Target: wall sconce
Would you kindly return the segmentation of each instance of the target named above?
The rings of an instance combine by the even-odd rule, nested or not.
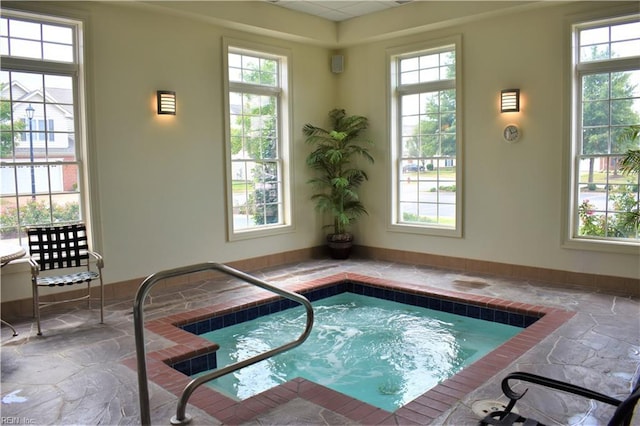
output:
[[[157,90],[157,114],[159,115],[163,114],[176,115],[176,93],[173,91]]]
[[[501,91],[501,112],[519,112],[520,106],[520,89],[506,89]]]

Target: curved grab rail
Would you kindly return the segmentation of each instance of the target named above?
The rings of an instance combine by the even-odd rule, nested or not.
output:
[[[170,278],[208,270],[216,270],[240,279],[246,282],[302,304],[306,310],[307,320],[305,330],[296,340],[268,351],[208,373],[193,380],[187,384],[179,400],[176,415],[171,420],[171,424],[187,424],[192,420],[186,413],[186,405],[192,393],[201,385],[211,380],[253,364],[297,346],[304,342],[310,334],[314,319],[313,309],[309,301],[301,295],[276,287],[257,278],[223,264],[212,262],[207,262],[163,271],[151,275],[145,279],[139,287],[134,300],[133,313],[137,363],[141,425],[151,425],[149,396],[144,339],[144,301],[152,287],[159,281]]]

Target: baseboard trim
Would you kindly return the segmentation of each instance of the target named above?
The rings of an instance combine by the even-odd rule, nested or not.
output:
[[[424,266],[455,271],[539,282],[560,287],[573,287],[607,294],[640,297],[640,279],[615,276],[584,273],[512,264],[415,252],[363,246],[358,246],[355,252],[357,256],[370,259],[407,264]]]
[[[365,246],[354,246],[353,257],[429,267],[446,270],[539,282],[559,287],[570,287],[613,295],[640,297],[640,279],[583,273],[463,258]],[[248,272],[315,259],[321,259],[327,256],[325,247],[319,246],[303,249],[278,253],[252,258],[228,262],[226,264],[237,269]],[[111,300],[133,298],[145,277],[110,284],[105,286],[105,300]],[[3,302],[1,306],[2,318],[11,320],[31,316],[33,303],[32,298]],[[156,288],[176,286],[188,282],[196,282],[219,277],[221,273],[214,271],[207,271],[187,276],[173,278],[157,284]],[[45,299],[61,299],[68,298],[78,291],[74,290],[49,296]],[[96,297],[98,289],[94,287]]]

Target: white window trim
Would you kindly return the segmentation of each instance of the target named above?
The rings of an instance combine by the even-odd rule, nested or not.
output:
[[[455,35],[450,37],[388,49],[386,53],[388,96],[387,100],[391,147],[391,157],[389,175],[391,177],[390,192],[388,196],[390,207],[388,211],[387,227],[389,231],[414,234],[459,238],[463,238],[463,196],[464,192],[463,183],[464,166],[463,155],[463,109],[462,62],[462,35]],[[454,45],[456,57],[456,79],[455,83],[456,95],[456,224],[455,228],[433,225],[425,225],[398,223],[397,219],[399,186],[400,140],[398,125],[398,91],[396,86],[397,78],[396,58],[404,54],[422,51],[436,50],[447,45]],[[446,80],[443,85],[447,86]]]
[[[578,62],[578,52],[574,49],[575,37],[575,29],[590,22],[621,19],[638,13],[637,7],[624,6],[589,13],[569,16],[565,21],[565,41],[564,46],[565,70],[564,83],[565,81],[564,101],[565,109],[563,113],[565,141],[563,164],[565,170],[562,188],[562,212],[561,247],[567,249],[594,251],[619,254],[640,255],[640,242],[636,242],[624,240],[617,241],[575,236],[574,231],[578,226],[573,208],[578,195],[577,190],[575,169],[578,167],[577,138],[580,133],[580,123],[575,111],[576,107],[576,101],[579,91],[579,83],[575,72]],[[579,65],[583,69],[607,71],[609,65],[596,62]],[[634,59],[619,59],[618,63],[633,63]]]
[[[292,96],[290,70],[292,66],[292,55],[290,49],[261,44],[227,37],[223,37],[222,61],[223,71],[223,84],[225,139],[225,162],[226,168],[225,177],[227,224],[227,241],[239,241],[294,232],[295,228],[292,209],[294,205],[292,188],[293,176],[291,161],[293,157],[292,128]],[[231,147],[229,97],[230,87],[228,69],[228,54],[230,49],[241,49],[263,56],[271,54],[279,58],[285,58],[285,65],[281,66],[279,75],[280,81],[281,94],[278,115],[280,119],[278,123],[281,137],[279,146],[282,168],[282,194],[283,199],[282,210],[283,224],[267,225],[262,227],[243,230],[234,230],[233,223],[233,207]],[[241,85],[241,83],[234,83],[234,85]],[[266,92],[271,90],[265,87]]]

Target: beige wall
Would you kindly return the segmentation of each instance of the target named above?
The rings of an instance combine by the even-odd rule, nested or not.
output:
[[[572,250],[561,248],[563,153],[565,141],[563,44],[566,34],[565,19],[568,15],[604,7],[603,3],[553,3],[541,8],[514,2],[479,3],[485,8],[461,11],[438,4],[438,13],[429,14],[425,1],[393,9],[393,20],[381,13],[337,25],[264,3],[236,2],[152,3],[148,8],[107,2],[23,3],[19,6],[63,11],[88,17],[87,40],[91,135],[97,169],[101,251],[106,259],[105,279],[110,283],[143,277],[159,270],[208,260],[226,262],[321,245],[323,232],[310,202],[304,158],[308,151],[300,131],[304,123],[324,124],[327,111],[336,106],[370,117],[377,161],[362,195],[371,214],[358,225],[357,244],[596,274],[638,277],[638,256]],[[390,232],[387,228],[389,158],[387,115],[386,48],[461,33],[463,41],[464,139],[465,146],[464,239],[429,237]],[[233,243],[226,239],[223,109],[221,50],[223,36],[290,48],[293,56],[293,103],[295,232]],[[524,134],[520,143],[508,146],[500,137],[506,118],[496,112],[498,91],[513,86],[522,88],[524,109],[517,120]],[[26,264],[14,264],[2,269],[2,301],[31,297]],[[154,93],[158,89],[176,90],[179,110],[175,118],[154,115]],[[329,57],[338,48],[345,56],[346,71],[338,76],[330,73]],[[371,27],[385,30],[371,35]]]
[[[405,37],[358,45],[344,50],[347,69],[340,82],[343,98],[341,104],[369,117],[378,138],[378,161],[372,174],[374,191],[365,192],[371,215],[359,223],[358,242],[364,245],[571,271],[631,277],[640,277],[640,259],[637,254],[617,254],[562,248],[563,206],[563,184],[568,168],[563,156],[568,138],[567,116],[563,107],[568,101],[566,90],[567,20],[573,16],[604,10],[612,11],[615,5],[610,3],[581,2],[567,5],[555,4],[550,7],[528,7],[507,15],[501,14]],[[462,64],[464,167],[464,238],[429,237],[393,232],[387,229],[389,215],[388,198],[382,196],[381,187],[388,187],[389,152],[386,101],[385,53],[387,49],[428,40],[434,40],[454,35],[462,35]],[[500,89],[519,87],[523,96],[521,113],[501,115],[498,111]],[[520,125],[523,136],[517,144],[508,144],[501,139],[502,128],[512,122]]]
[[[187,19],[135,9],[122,13],[121,8],[97,5],[93,21],[96,136],[100,177],[100,198],[105,258],[109,259],[109,280],[118,281],[146,275],[158,270],[208,260],[222,262],[315,245],[318,231],[312,222],[300,223],[295,233],[230,243],[226,239],[223,107],[221,52],[223,35],[291,48],[293,59],[293,94],[295,135],[294,164],[302,164],[304,160],[299,134],[304,122],[323,114],[331,105],[332,93],[331,75],[327,72],[318,73],[317,69],[327,70],[327,49],[254,36]],[[152,113],[155,89],[176,90],[178,111],[176,117],[161,117]],[[309,217],[305,207],[306,188],[298,184],[296,188],[296,218]],[[116,22],[119,31],[112,31]]]

